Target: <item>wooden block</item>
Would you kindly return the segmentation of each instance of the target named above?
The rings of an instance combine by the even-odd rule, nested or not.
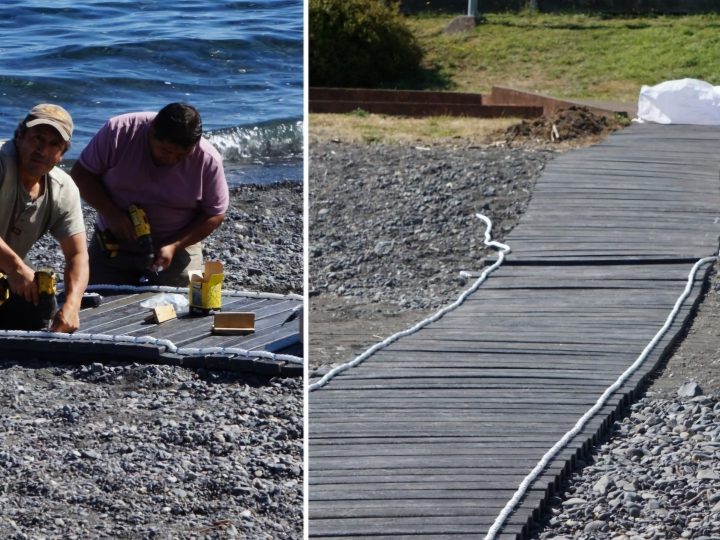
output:
[[[173,319],[177,318],[177,316],[173,305],[169,304],[157,306],[152,309],[152,313],[146,320],[159,324],[167,321]]]
[[[215,313],[213,322],[212,333],[217,334],[247,334],[255,332],[255,313],[251,312],[226,312],[224,313]]]

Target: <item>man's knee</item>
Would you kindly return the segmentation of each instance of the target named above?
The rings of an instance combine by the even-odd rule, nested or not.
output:
[[[157,285],[181,287],[187,286],[189,282],[188,273],[192,271],[202,271],[203,267],[202,246],[200,242],[179,250],[175,255],[169,268],[159,273],[157,277]]]

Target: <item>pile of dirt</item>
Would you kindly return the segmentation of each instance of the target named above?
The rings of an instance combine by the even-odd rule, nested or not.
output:
[[[550,116],[545,116],[532,120],[524,120],[520,123],[509,127],[503,135],[507,144],[530,142],[549,142],[554,143],[591,137],[604,137],[610,133],[625,126],[621,121],[606,116],[594,114],[587,107],[577,106],[571,106],[566,109],[562,109]]]

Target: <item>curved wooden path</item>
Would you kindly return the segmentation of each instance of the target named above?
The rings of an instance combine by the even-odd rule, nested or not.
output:
[[[537,184],[528,211],[505,241],[513,250],[504,264],[460,307],[412,335],[404,337],[309,394],[309,533],[311,538],[483,538],[520,483],[544,455],[638,357],[660,329],[682,293],[695,260],[717,254],[720,231],[720,127],[633,125],[597,146],[564,154],[549,164]],[[667,334],[650,353],[645,363],[550,463],[503,526],[498,538],[525,538],[548,497],[611,424],[617,413],[635,398],[645,379],[668,354],[688,322],[710,269],[710,263],[701,268],[695,285]]]

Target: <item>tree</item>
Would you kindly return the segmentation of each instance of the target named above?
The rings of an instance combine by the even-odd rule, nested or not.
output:
[[[414,75],[419,69],[423,52],[399,11],[399,4],[382,0],[310,0],[309,9],[309,57],[310,85],[315,86],[368,87],[387,86],[398,80]]]

